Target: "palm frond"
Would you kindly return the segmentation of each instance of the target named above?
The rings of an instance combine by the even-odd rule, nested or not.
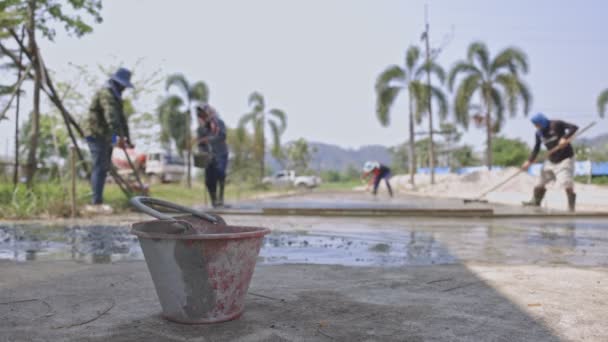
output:
[[[493,61],[491,67],[491,72],[495,73],[499,71],[503,68],[508,68],[513,74],[518,74],[520,70],[524,74],[528,72],[529,67],[527,55],[523,51],[519,49],[514,47],[510,47],[500,52]]]
[[[529,88],[525,83],[520,80],[518,80],[519,95],[521,100],[522,100],[524,109],[524,115],[526,116],[529,114],[532,102],[532,96],[531,92]]]
[[[281,134],[284,133],[287,127],[287,117],[284,111],[283,111],[279,109],[271,109],[268,113],[278,119],[280,123],[279,127],[278,125]]]
[[[405,59],[407,69],[411,71],[414,70],[416,64],[417,64],[418,60],[420,57],[420,50],[417,46],[411,45],[408,49],[406,53],[406,61]]]
[[[442,121],[445,120],[448,114],[448,102],[446,96],[442,90],[442,89],[431,85],[430,90],[431,96],[433,100],[437,103],[439,110],[439,115]]]
[[[496,87],[492,87],[490,93],[492,104],[497,124],[497,128],[501,128],[504,121],[504,110],[505,110],[503,98],[501,94]]]
[[[429,90],[427,85],[421,81],[415,80],[410,82],[409,86],[409,90],[411,95],[410,101],[413,101],[414,116],[416,124],[420,124],[422,120],[423,114],[428,112],[429,96]]]
[[[456,121],[465,127],[465,129],[468,129],[469,119],[469,109],[472,104],[471,102],[473,94],[480,88],[481,84],[481,75],[474,73],[465,78],[460,84],[456,92],[454,107]]]
[[[254,92],[250,94],[248,101],[249,106],[252,106],[253,111],[264,111],[265,105],[265,103],[264,98],[262,94],[256,91],[254,91]]]
[[[495,76],[495,82],[499,84],[503,89],[508,105],[508,109],[512,117],[516,114],[519,97],[521,96],[520,87],[520,82],[518,78],[515,74],[507,73],[503,73]]]
[[[403,89],[400,87],[386,87],[377,91],[376,110],[376,114],[379,121],[381,125],[385,127],[390,124],[390,110],[395,100],[399,93]]]
[[[173,74],[168,76],[165,83],[165,90],[168,91],[171,87],[175,87],[179,88],[188,99],[188,101],[191,97],[190,90],[190,86],[185,76],[182,74],[176,73],[178,74]]]
[[[605,116],[608,105],[608,89],[606,89],[598,96],[597,103],[599,115],[603,118]]]
[[[457,76],[461,73],[468,75],[473,74],[477,74],[481,78],[482,73],[474,64],[464,61],[460,61],[454,65],[450,71],[447,79],[448,83],[448,89],[453,92],[454,83]]]
[[[470,63],[474,63],[475,59],[478,60],[482,68],[482,70],[487,71],[489,70],[490,59],[488,49],[485,43],[477,41],[479,42],[472,42],[468,49],[467,56]]]
[[[184,104],[182,99],[178,96],[173,95],[166,98],[158,107],[157,112],[161,129],[161,134],[160,139],[163,144],[168,144],[173,138],[178,148],[178,152],[180,155],[185,148],[187,139],[186,134],[186,129],[188,121],[189,113],[180,111]]]
[[[255,122],[258,118],[259,114],[259,112],[253,112],[245,114],[240,118],[238,127],[243,127],[247,125],[250,122],[254,122],[254,126],[255,126]]]
[[[387,87],[393,87],[397,85],[402,86],[405,84],[406,78],[406,71],[397,65],[393,65],[388,67],[382,72],[381,72],[376,81],[375,88],[377,92]]]
[[[271,152],[274,157],[278,157],[279,156],[281,151],[280,138],[282,133],[276,122],[272,121],[268,121],[271,129],[273,142],[273,146]]]
[[[446,74],[443,68],[438,64],[432,61],[428,61],[430,62],[425,62],[422,67],[417,70],[416,69],[415,77],[416,79],[420,79],[428,72],[429,72],[437,78],[440,82],[442,84],[445,82]]]
[[[399,92],[403,87],[406,81],[406,75],[404,69],[396,65],[393,65],[386,68],[378,77],[375,84],[376,98],[376,114],[379,121],[385,127],[390,124],[390,110]]]
[[[202,81],[199,81],[192,85],[191,90],[190,88],[191,98],[192,100],[196,100],[201,102],[208,103],[209,101],[209,89],[206,83]]]

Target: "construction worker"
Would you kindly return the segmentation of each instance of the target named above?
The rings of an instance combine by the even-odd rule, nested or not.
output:
[[[120,68],[112,75],[108,81],[93,97],[84,126],[87,141],[91,153],[92,161],[91,186],[93,194],[92,205],[88,205],[84,210],[96,213],[111,213],[113,208],[103,203],[103,192],[107,174],[111,166],[112,147],[125,148],[134,148],[130,138],[128,123],[123,111],[122,93],[127,88],[134,88],[130,81],[131,73],[128,69]]]
[[[550,154],[543,164],[539,180],[534,190],[532,201],[522,203],[527,206],[540,206],[543,198],[546,192],[546,185],[552,181],[556,181],[559,185],[565,189],[568,201],[568,206],[570,211],[575,211],[576,195],[574,191],[574,178],[575,161],[574,150],[567,140],[575,134],[578,128],[577,126],[560,120],[549,120],[543,113],[538,113],[530,119],[537,129],[535,137],[536,140],[534,148],[528,160],[522,165],[522,169],[527,171],[537,158],[542,142],[549,151],[556,148],[556,151]]]
[[[226,142],[226,129],[224,121],[220,119],[215,109],[208,104],[196,103],[195,109],[199,123],[197,131],[197,142],[200,150],[211,154],[211,159],[205,170],[205,181],[207,189],[210,195],[213,207],[224,207],[224,196],[226,172],[228,161],[228,148]],[[218,185],[219,187],[219,195],[218,192]]]
[[[390,168],[377,162],[368,161],[364,165],[363,169],[363,173],[361,177],[362,180],[368,178],[371,174],[368,184],[368,189],[371,184],[373,184],[373,193],[376,197],[378,187],[382,179],[384,179],[386,185],[389,193],[392,198],[393,196],[393,192],[389,181],[391,176]]]

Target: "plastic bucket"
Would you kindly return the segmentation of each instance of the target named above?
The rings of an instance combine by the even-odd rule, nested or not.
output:
[[[138,236],[143,253],[162,308],[163,317],[172,321],[189,324],[222,322],[238,318],[244,311],[245,299],[264,236],[271,231],[266,228],[231,226],[223,223],[211,224],[193,216],[181,217],[174,220],[156,220],[136,223],[132,225],[132,233]]]

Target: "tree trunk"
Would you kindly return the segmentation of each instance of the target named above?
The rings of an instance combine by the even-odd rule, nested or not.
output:
[[[416,160],[415,149],[415,142],[414,121],[413,106],[412,101],[413,99],[411,91],[408,88],[409,98],[409,166],[410,182],[412,186],[415,186]]]
[[[15,124],[15,156],[13,178],[13,184],[15,188],[18,184],[19,180],[19,166],[20,162],[19,145],[20,144],[19,137],[19,129],[20,107],[20,99],[21,87],[17,88],[16,101],[16,108],[15,117],[16,115]],[[22,76],[22,70],[20,66],[22,62],[23,54],[23,49],[20,49],[19,56],[18,76],[18,80],[20,80]],[[23,40],[24,32],[26,31],[22,30],[21,40]]]
[[[486,124],[486,134],[487,132],[486,141],[486,163],[488,170],[491,170],[493,158],[492,153],[492,130],[491,113],[492,109],[491,98],[486,92],[484,96],[486,104],[486,114],[485,118]]]
[[[430,177],[430,181],[431,185],[435,184],[435,162],[434,147],[433,118],[431,101],[429,97],[428,111],[429,109],[429,142],[428,146],[429,150],[429,161]],[[430,86],[430,78],[429,80],[429,88]],[[430,92],[429,95],[430,98]]]
[[[192,187],[192,181],[191,173],[192,167],[191,163],[192,155],[192,146],[191,142],[188,142],[187,155],[187,179],[186,184],[188,189]],[[188,135],[188,139],[190,140],[191,139]]]
[[[260,150],[261,148],[260,157],[260,181],[264,178],[265,174],[265,122],[265,116],[266,115],[262,114],[260,129],[261,134],[260,135]]]
[[[29,49],[32,56],[32,60],[34,72],[34,84],[33,101],[32,118],[31,116],[32,127],[30,139],[30,147],[28,153],[26,172],[27,184],[28,188],[32,187],[37,165],[37,153],[40,124],[40,97],[41,81],[42,77],[41,73],[40,62],[38,56],[38,48],[36,43],[35,30],[35,20],[36,0],[30,0],[28,3],[28,26],[27,28],[29,40]]]
[[[428,104],[429,128],[429,158],[430,180],[431,185],[435,184],[435,167],[434,144],[433,119],[432,106],[431,80],[430,71],[430,67],[427,70],[427,75],[428,97],[427,96]],[[426,27],[425,39],[426,43],[426,63],[429,64],[430,62],[429,31],[429,26],[427,22]]]
[[[190,110],[191,106],[190,101],[188,101],[188,109],[185,114],[187,115],[186,130],[185,134],[186,138],[186,156],[187,162],[186,160],[187,169],[186,182],[186,186],[189,190],[192,186],[192,165],[191,161],[192,157],[192,147],[191,124],[191,114]]]

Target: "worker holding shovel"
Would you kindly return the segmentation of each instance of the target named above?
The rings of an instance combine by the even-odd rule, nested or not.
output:
[[[91,178],[91,186],[93,194],[92,205],[88,205],[84,210],[94,213],[112,213],[112,208],[108,205],[103,204],[103,192],[107,174],[111,166],[111,158],[113,146],[123,149],[127,147],[133,148],[130,137],[128,123],[123,111],[122,93],[127,88],[133,88],[131,81],[131,72],[124,68],[120,68],[113,74],[108,82],[94,95],[85,123],[85,129],[86,139],[89,146],[93,163]]]
[[[576,195],[574,191],[574,179],[575,159],[574,150],[569,142],[579,128],[575,125],[559,120],[550,120],[541,113],[537,113],[531,120],[537,129],[535,146],[528,160],[522,166],[523,171],[527,171],[537,158],[542,142],[549,152],[548,156],[543,165],[538,183],[534,189],[533,197],[531,201],[522,203],[527,206],[540,206],[543,198],[546,192],[546,185],[552,181],[556,181],[559,185],[565,189],[567,196],[569,210],[574,213],[575,209]]]

